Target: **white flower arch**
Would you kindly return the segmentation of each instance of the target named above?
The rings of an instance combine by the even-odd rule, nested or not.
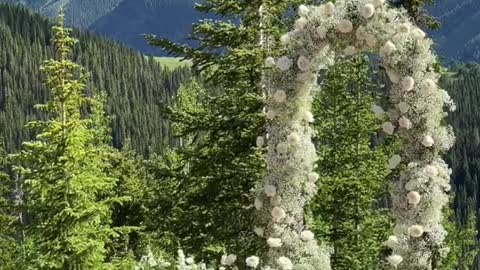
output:
[[[438,88],[437,83],[440,76],[434,69],[436,58],[431,49],[432,44],[423,31],[411,23],[404,11],[389,8],[382,0],[338,0],[335,4],[329,3],[318,6],[301,6],[294,30],[281,37],[286,53],[277,59],[270,57],[266,59],[265,65],[271,68],[267,76],[267,88],[270,96],[267,108],[268,156],[267,161],[268,171],[265,181],[260,188],[255,203],[258,214],[258,222],[255,232],[269,244],[268,261],[262,263],[282,269],[309,269],[322,270],[330,269],[328,249],[317,243],[312,234],[304,225],[304,206],[317,192],[316,183],[319,177],[314,171],[317,158],[315,148],[311,140],[312,130],[309,124],[314,120],[310,111],[313,92],[320,87],[316,86],[318,70],[327,68],[339,58],[346,57],[362,52],[378,54],[391,82],[389,97],[390,108],[385,112],[379,105],[372,108],[377,117],[386,114],[389,120],[382,125],[383,132],[390,136],[398,136],[402,143],[402,151],[390,159],[389,166],[394,175],[392,182],[392,212],[396,220],[394,234],[385,242],[394,252],[385,260],[395,267],[413,269],[431,269],[431,260],[434,249],[442,244],[446,233],[442,226],[442,209],[448,202],[449,181],[450,171],[439,154],[452,146],[454,137],[450,127],[441,124],[447,114],[443,111],[447,105],[454,110],[453,103],[446,92]]]

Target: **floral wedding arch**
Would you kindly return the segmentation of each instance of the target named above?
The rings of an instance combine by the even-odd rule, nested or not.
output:
[[[433,69],[437,59],[431,49],[432,43],[419,28],[412,24],[404,12],[387,6],[383,0],[338,0],[335,4],[329,3],[318,6],[301,6],[294,30],[283,36],[281,41],[285,47],[285,55],[275,59],[269,56],[264,64],[269,67],[267,88],[270,96],[267,107],[268,131],[267,177],[259,189],[255,203],[258,214],[258,223],[254,231],[268,243],[268,260],[261,263],[281,270],[298,269],[325,270],[330,268],[328,248],[316,242],[313,233],[304,226],[304,206],[317,192],[316,183],[319,177],[314,171],[317,158],[310,125],[314,120],[310,111],[313,92],[318,91],[317,78],[318,71],[334,64],[338,58],[347,57],[364,52],[377,54],[385,68],[392,85],[389,94],[390,109],[384,111],[379,105],[372,108],[376,115],[383,115],[389,120],[382,125],[383,132],[390,136],[398,136],[402,143],[402,151],[389,159],[389,166],[394,176],[392,182],[392,213],[396,221],[393,235],[385,242],[394,252],[385,259],[395,268],[422,269],[431,269],[431,259],[434,249],[441,246],[446,234],[442,226],[442,209],[448,201],[450,170],[439,154],[452,146],[454,138],[451,128],[442,124],[446,115],[444,108],[454,109],[454,105],[447,93],[436,85],[440,75]],[[260,136],[257,143],[262,145],[264,138]]]

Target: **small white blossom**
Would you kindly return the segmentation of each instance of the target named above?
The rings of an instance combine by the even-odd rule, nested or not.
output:
[[[336,27],[339,32],[344,33],[348,33],[352,31],[353,29],[353,25],[351,21],[347,20],[340,20],[337,25]]]
[[[399,74],[392,70],[388,69],[387,68],[386,72],[389,78],[392,83],[397,84],[400,82],[400,78]]]
[[[387,260],[392,266],[397,267],[403,260],[402,256],[395,254],[393,254],[389,256],[388,255]]]
[[[301,232],[300,237],[302,240],[306,242],[314,240],[314,233],[309,230],[306,230]]]
[[[408,234],[413,237],[421,237],[423,235],[424,231],[423,227],[420,225],[413,225],[408,228]]]
[[[408,202],[411,204],[416,205],[420,202],[421,198],[421,196],[418,192],[414,191],[410,191],[407,195]]]
[[[306,18],[302,17],[301,17],[295,21],[295,29],[299,30],[303,30],[307,24],[308,22]]]
[[[305,72],[310,70],[311,66],[311,62],[305,57],[304,56],[300,56],[297,61],[297,65],[300,70]]]
[[[413,90],[415,83],[414,79],[410,76],[405,76],[407,77],[402,78],[401,82],[402,90],[406,92]]]
[[[375,105],[372,105],[371,109],[374,114],[376,118],[380,118],[380,119],[384,117],[385,113],[384,109],[380,106],[373,104]]]
[[[258,136],[256,140],[256,146],[260,148],[264,146],[265,140],[263,136]]]
[[[393,235],[388,237],[387,241],[384,242],[384,245],[390,248],[394,248],[398,243],[398,239],[397,236]]]
[[[277,60],[277,66],[280,70],[285,71],[287,71],[291,67],[293,63],[292,59],[289,58],[285,56],[283,56]]]
[[[416,28],[412,31],[412,35],[414,38],[421,39],[425,38],[426,35],[424,31],[419,28]]]
[[[437,87],[436,83],[431,79],[425,79],[423,82],[423,86],[427,89],[432,91],[436,89]]]
[[[271,67],[275,66],[276,62],[275,64],[275,61],[273,57],[267,57],[265,61],[265,66],[267,67]]]
[[[436,167],[433,165],[429,165],[425,166],[425,174],[429,177],[436,177],[438,175],[438,171],[437,167]]]
[[[394,126],[391,122],[386,122],[382,124],[382,128],[383,132],[384,132],[389,135],[393,135],[395,127]]]
[[[386,56],[390,55],[396,51],[397,51],[395,44],[390,41],[387,41],[381,49],[380,51],[381,55],[386,55]]]
[[[283,35],[280,38],[280,42],[284,45],[288,44],[290,41],[290,36],[288,33]]]
[[[272,185],[265,185],[264,189],[264,193],[265,193],[267,197],[272,197],[276,195],[277,191],[276,187]]]
[[[304,115],[303,119],[307,122],[312,123],[314,122],[314,118],[313,114],[309,111],[306,111],[304,114]]]
[[[405,102],[400,102],[398,105],[398,110],[399,108],[400,112],[404,114],[408,112],[410,108],[410,106]]]
[[[287,154],[288,150],[288,145],[285,143],[278,143],[276,149],[277,153],[283,155],[283,154]]]
[[[300,141],[300,137],[297,132],[293,132],[291,133],[287,136],[287,140],[290,145],[295,145],[299,143]]]
[[[360,41],[364,40],[366,36],[366,32],[364,26],[359,26],[357,30],[356,31],[356,38]]]
[[[287,95],[285,91],[281,90],[277,90],[274,94],[273,97],[275,101],[275,102],[280,103],[284,103],[286,101],[287,97]]]
[[[281,208],[277,206],[278,207],[274,207],[271,212],[272,216],[275,220],[281,220],[285,218],[286,216],[286,211]]]
[[[254,230],[254,232],[257,236],[262,237],[264,236],[264,231],[263,229],[259,227],[255,227]]]
[[[351,56],[355,54],[356,52],[356,50],[354,46],[347,46],[344,50],[344,54],[348,56]]]
[[[293,264],[289,258],[285,257],[282,256],[277,259],[277,263],[280,267],[283,270],[292,270],[293,268]]]
[[[403,128],[408,130],[412,128],[413,126],[412,122],[407,118],[404,116],[402,116],[399,120],[399,126]]]
[[[401,156],[397,155],[394,155],[393,157],[389,159],[389,163],[388,165],[389,169],[394,169],[400,165],[401,161],[402,161]]]
[[[269,238],[267,241],[268,246],[274,248],[278,248],[282,246],[283,244],[281,239],[279,238]]]
[[[191,265],[195,263],[194,258],[193,257],[190,257],[186,258],[185,262],[189,265]]]
[[[305,5],[304,6],[303,4],[299,6],[298,11],[298,15],[302,17],[306,17],[310,13],[310,9]]]
[[[374,48],[377,46],[377,42],[378,42],[376,38],[374,38],[376,37],[370,34],[366,34],[365,37],[366,42],[369,47],[373,49]]]
[[[398,28],[400,33],[404,33],[406,34],[410,32],[410,25],[407,23],[402,23],[398,26],[400,27]]]
[[[272,120],[276,117],[276,112],[272,110],[269,110],[266,115],[267,119]]]
[[[225,265],[229,265],[229,266],[234,264],[237,258],[237,256],[233,254],[231,254],[227,256],[225,260]]]
[[[282,200],[281,196],[277,195],[276,195],[270,198],[270,204],[273,206],[278,206],[280,205]]]
[[[308,181],[312,182],[316,182],[319,178],[319,175],[317,173],[313,172],[312,172],[308,174]]]
[[[372,4],[364,4],[366,5],[360,6],[359,10],[362,17],[367,18],[367,19],[373,16],[375,12],[375,6]]]
[[[323,26],[318,26],[316,29],[316,33],[319,38],[321,39],[325,39],[327,35],[327,29]]]
[[[386,0],[373,0],[373,4],[377,7],[379,7],[383,5],[384,5],[385,1]]]
[[[335,5],[333,3],[329,2],[327,3],[322,7],[324,7],[324,11],[325,15],[330,16],[334,14],[335,10]]]
[[[263,202],[260,198],[256,197],[258,198],[255,198],[255,202],[254,203],[255,207],[257,210],[261,210],[263,207]]]
[[[423,137],[422,144],[426,147],[432,147],[434,144],[435,143],[433,138],[431,137],[433,136],[427,135]]]
[[[255,256],[251,256],[246,258],[246,265],[249,267],[256,268],[259,264],[260,261],[259,257]]]

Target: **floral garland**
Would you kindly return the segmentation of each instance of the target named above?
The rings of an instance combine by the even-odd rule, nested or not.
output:
[[[446,234],[442,226],[442,209],[448,201],[450,169],[441,158],[440,153],[450,148],[455,141],[451,128],[441,124],[446,115],[443,108],[448,107],[454,111],[454,105],[446,91],[439,89],[437,83],[440,76],[434,69],[436,58],[431,50],[432,42],[423,31],[411,23],[404,11],[389,8],[382,0],[339,0],[334,4],[330,2],[319,6],[300,6],[299,18],[295,23],[295,29],[281,38],[286,54],[276,59],[268,57],[264,63],[269,69],[267,86],[270,96],[267,108],[267,120],[268,145],[267,162],[268,172],[264,183],[259,187],[255,204],[257,211],[258,223],[254,233],[265,239],[269,249],[267,259],[261,264],[283,270],[298,269],[325,270],[330,269],[329,250],[315,240],[313,233],[306,228],[304,222],[304,205],[318,193],[316,183],[319,177],[314,171],[317,158],[315,148],[311,140],[313,132],[309,124],[314,121],[311,109],[312,94],[320,88],[316,84],[319,71],[333,65],[338,58],[348,57],[361,52],[373,53],[379,56],[392,84],[389,96],[391,106],[386,113],[379,105],[371,108],[377,116],[390,119],[382,125],[383,132],[390,136],[397,136],[402,141],[402,151],[390,159],[389,166],[394,176],[392,183],[392,212],[396,220],[394,234],[384,243],[394,251],[386,260],[395,268],[422,269],[431,269],[431,261],[435,250],[440,248]],[[258,137],[257,144],[260,148],[265,142],[265,137]]]

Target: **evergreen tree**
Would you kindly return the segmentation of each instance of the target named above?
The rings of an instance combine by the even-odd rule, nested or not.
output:
[[[34,141],[24,143],[22,151],[14,157],[17,163],[16,169],[24,183],[25,207],[29,219],[26,225],[26,240],[31,242],[33,252],[20,267],[24,269],[39,269],[85,270],[106,268],[105,259],[105,246],[113,232],[110,226],[110,203],[113,199],[104,197],[115,184],[115,179],[107,176],[104,171],[107,165],[103,151],[96,137],[98,131],[92,128],[95,119],[83,114],[82,109],[93,105],[85,95],[84,88],[88,77],[83,68],[69,59],[75,40],[70,37],[70,30],[63,27],[63,16],[60,16],[59,23],[53,28],[56,59],[47,60],[41,69],[45,77],[45,85],[50,91],[50,98],[46,103],[35,106],[47,116],[46,120],[30,122],[28,127],[37,134]]]
[[[0,247],[2,247],[0,255],[0,264],[4,270],[15,270],[15,258],[17,238],[15,229],[17,224],[17,219],[15,215],[16,211],[15,202],[15,193],[14,184],[8,173],[7,155],[3,147],[3,139],[0,137]]]
[[[379,209],[376,203],[386,192],[388,170],[387,169],[387,151],[389,147],[385,145],[375,145],[372,140],[378,129],[379,120],[375,118],[371,109],[378,97],[377,86],[372,82],[368,56],[358,56],[337,64],[328,70],[323,81],[321,90],[314,101],[314,113],[317,119],[314,125],[317,134],[315,138],[319,155],[318,168],[319,178],[319,191],[314,202],[310,207],[310,218],[318,235],[330,243],[333,249],[331,259],[332,269],[381,269],[384,249],[382,242],[390,235],[391,221],[385,210]]]
[[[166,176],[157,173],[157,177],[170,177],[169,181],[175,190],[169,193],[176,202],[162,212],[167,213],[177,213],[172,217],[164,217],[170,222],[171,234],[176,235],[178,241],[189,254],[199,250],[202,246],[208,249],[204,252],[226,250],[240,254],[252,254],[256,251],[251,242],[255,237],[252,226],[254,217],[251,205],[254,200],[252,190],[263,176],[265,169],[263,153],[255,146],[256,137],[263,133],[265,120],[262,110],[264,106],[263,89],[261,81],[266,51],[274,52],[278,45],[275,41],[287,24],[283,22],[287,9],[304,1],[270,0],[241,1],[235,0],[207,0],[196,6],[199,11],[221,17],[217,20],[204,20],[194,25],[191,38],[199,43],[197,47],[176,44],[165,39],[158,39],[153,36],[146,37],[151,44],[160,47],[175,56],[179,56],[192,61],[194,68],[204,76],[207,89],[216,89],[208,94],[202,104],[203,109],[193,112],[184,111],[178,108],[172,108],[171,119],[182,117],[185,121],[177,135],[192,137],[192,141],[177,152],[179,160]],[[166,172],[161,166],[157,172]]]

